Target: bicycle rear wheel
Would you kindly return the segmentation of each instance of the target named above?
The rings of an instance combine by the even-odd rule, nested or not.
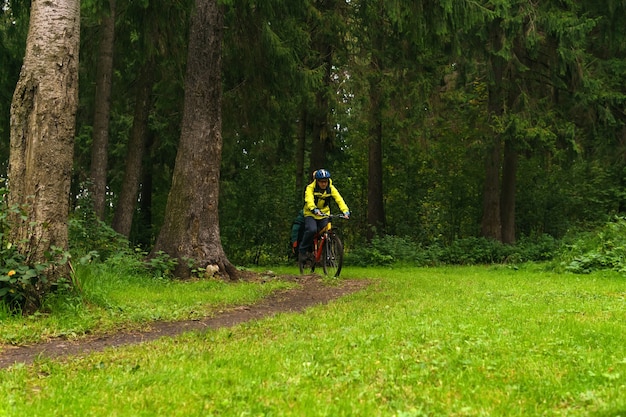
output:
[[[333,277],[339,277],[342,268],[343,258],[343,245],[339,237],[335,233],[329,232],[324,244],[324,250],[322,256],[322,263],[324,274]]]

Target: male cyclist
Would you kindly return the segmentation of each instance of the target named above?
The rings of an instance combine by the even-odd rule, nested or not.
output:
[[[329,220],[330,210],[329,201],[332,196],[345,218],[349,218],[350,212],[348,207],[337,189],[333,186],[330,173],[324,169],[320,169],[314,172],[314,180],[306,187],[304,195],[304,223],[305,227],[303,236],[299,248],[299,261],[304,262],[310,258],[310,253],[312,249],[314,235],[328,224]]]

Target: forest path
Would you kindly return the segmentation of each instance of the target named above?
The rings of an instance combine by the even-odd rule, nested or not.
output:
[[[144,331],[114,333],[70,340],[58,338],[49,341],[26,346],[2,346],[0,352],[0,369],[4,369],[18,363],[28,365],[40,358],[63,358],[100,351],[108,348],[149,342],[164,337],[172,337],[190,331],[200,331],[234,326],[240,323],[260,319],[284,312],[300,312],[313,305],[324,304],[348,294],[358,291],[371,284],[365,280],[339,280],[337,285],[327,285],[316,275],[304,275],[302,276],[283,276],[279,278],[298,283],[297,287],[275,293],[255,304],[230,308],[213,316],[200,319],[171,322],[155,322],[149,324],[149,329]]]

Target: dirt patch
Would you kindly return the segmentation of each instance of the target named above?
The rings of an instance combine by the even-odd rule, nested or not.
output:
[[[310,306],[327,303],[342,296],[355,292],[367,286],[370,282],[362,280],[340,280],[336,286],[323,283],[318,275],[304,275],[302,276],[284,276],[279,278],[298,283],[296,288],[278,292],[253,305],[235,307],[211,317],[195,320],[150,323],[149,331],[126,332],[83,338],[75,340],[57,339],[29,346],[3,346],[0,355],[0,369],[6,368],[18,363],[30,364],[38,358],[59,358],[101,351],[107,348],[146,342],[165,337],[172,337],[185,332],[230,327],[246,321],[256,320],[284,312],[300,312]]]

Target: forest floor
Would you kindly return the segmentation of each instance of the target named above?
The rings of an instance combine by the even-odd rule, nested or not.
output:
[[[336,285],[325,283],[319,275],[288,275],[275,278],[297,283],[298,287],[278,292],[254,304],[250,305],[232,307],[212,316],[200,319],[171,322],[151,322],[147,330],[90,336],[73,339],[59,338],[27,346],[2,346],[0,353],[0,370],[18,363],[29,364],[40,358],[61,358],[86,354],[120,346],[142,343],[165,337],[171,337],[190,331],[200,331],[233,326],[243,322],[260,319],[284,312],[300,312],[313,305],[324,304],[343,296],[358,291],[371,283],[365,280],[339,280]]]

